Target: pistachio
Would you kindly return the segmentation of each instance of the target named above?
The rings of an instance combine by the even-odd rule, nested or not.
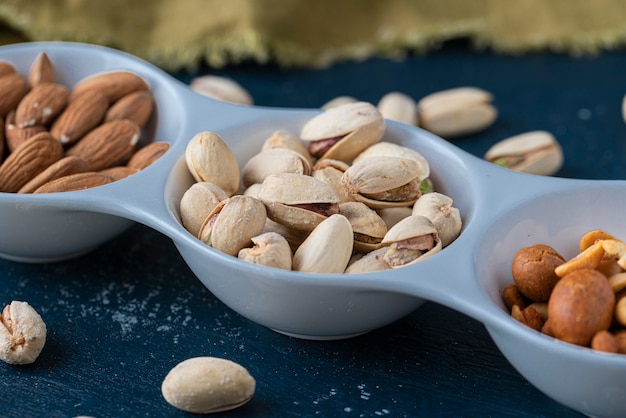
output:
[[[358,100],[353,97],[349,96],[339,96],[332,99],[331,99],[321,106],[322,109],[327,110],[344,104],[353,103],[357,102]]]
[[[5,307],[0,315],[0,359],[10,364],[29,364],[35,361],[44,347],[46,339],[46,326],[41,317],[27,302],[13,301]]]
[[[417,103],[420,126],[429,131],[444,138],[451,138],[461,136],[480,131],[490,126],[497,117],[497,109],[490,103],[493,99],[492,94],[482,89],[474,87],[460,87],[436,92],[424,97]]]
[[[311,231],[322,221],[332,214],[337,214],[339,198],[332,188],[323,182],[310,176],[292,173],[270,174],[262,183],[257,196],[267,206],[267,214],[269,218],[290,228],[303,231]]]
[[[212,183],[206,182],[197,182],[187,189],[183,195],[180,202],[180,211],[181,221],[183,225],[192,235],[197,236],[204,221],[207,217],[220,202],[228,198],[228,195],[218,186]]]
[[[233,153],[226,143],[220,136],[215,133],[204,131],[196,134],[188,143],[185,152],[185,157],[188,169],[196,181],[214,183],[231,196],[238,191],[240,184],[240,175],[238,163]]]
[[[345,271],[346,274],[366,273],[387,270],[392,268],[385,260],[384,255],[390,248],[386,246],[362,255],[363,256],[357,257],[352,259]]]
[[[385,120],[375,106],[366,102],[357,102],[340,105],[327,110],[308,121],[301,130],[300,139],[309,142],[309,151],[311,155],[319,159],[330,158],[348,162],[353,160],[360,152],[381,139],[385,129]]]
[[[293,258],[293,269],[297,271],[319,273],[344,273],[351,256],[353,247],[353,232],[350,223],[346,217],[339,214],[335,214],[322,221],[309,235],[296,251]]]
[[[179,363],[168,372],[161,385],[161,392],[166,401],[173,406],[184,411],[199,414],[212,413],[226,411],[239,407],[249,401],[255,392],[256,384],[255,380],[244,367],[232,361],[214,357],[194,357]]]
[[[369,147],[358,155],[354,160],[353,164],[357,163],[362,159],[370,157],[390,156],[411,159],[418,163],[420,170],[420,179],[427,179],[430,175],[430,167],[428,161],[420,153],[413,149],[394,143],[386,141],[381,141]]]
[[[289,131],[283,130],[277,130],[269,137],[263,143],[261,151],[278,148],[283,149],[289,149],[298,153],[304,157],[312,167],[313,163],[313,160],[307,148],[301,140]]]
[[[253,105],[253,100],[249,92],[237,82],[229,78],[212,75],[206,75],[193,78],[190,84],[190,88],[195,91],[206,96],[222,101],[239,104],[248,105]]]
[[[410,206],[421,196],[420,183],[424,174],[420,165],[412,159],[386,156],[379,157],[370,157],[361,159],[346,170],[342,177],[342,183],[346,189],[356,201],[360,201],[373,208],[401,206]]]
[[[292,252],[289,244],[283,236],[275,232],[265,232],[251,239],[254,244],[253,248],[244,248],[239,251],[238,258],[248,262],[282,269],[291,270],[292,262]]]
[[[388,208],[383,208],[377,209],[377,212],[382,219],[385,223],[388,229],[390,229],[397,223],[401,220],[411,215],[413,209],[410,207],[390,207]]]
[[[434,192],[424,194],[415,202],[412,212],[413,215],[422,215],[430,219],[436,228],[443,247],[445,247],[453,241],[459,236],[462,226],[462,222],[459,209],[453,206],[453,199],[441,193]]]
[[[377,249],[381,246],[381,242],[387,231],[386,225],[383,219],[372,209],[363,203],[359,202],[344,202],[339,205],[339,214],[344,215],[348,220],[352,226],[354,237],[354,250],[362,252],[368,252]]]
[[[411,125],[417,125],[418,121],[417,106],[415,100],[406,94],[399,92],[390,92],[383,96],[377,105],[378,109],[384,118],[401,122]]]
[[[264,204],[253,196],[235,195],[218,203],[212,212],[208,215],[200,229],[198,237],[205,243],[218,250],[230,255],[236,256],[240,250],[252,243],[252,238],[260,234],[265,224],[266,216],[266,210]]]
[[[561,167],[563,163],[563,152],[559,144],[553,135],[545,131],[531,131],[504,139],[491,147],[486,153],[484,158],[493,163],[513,170],[531,174],[544,175],[551,175],[557,172]]]
[[[332,187],[338,196],[341,202],[346,202],[354,200],[342,184],[341,179],[342,175],[349,167],[349,165],[341,161],[332,159],[324,159],[318,161],[313,167],[312,176]]]
[[[422,260],[438,252],[442,249],[442,244],[435,227],[429,219],[420,215],[412,215],[399,222],[387,232],[381,243],[390,247],[384,255],[385,260],[392,268],[396,268],[412,264]]]
[[[248,160],[242,169],[241,174],[243,184],[246,188],[255,183],[262,183],[265,178],[270,174],[287,173],[293,173],[306,175],[310,175],[311,171],[311,167],[307,159],[297,152],[289,149],[283,149],[278,148],[262,151]]]

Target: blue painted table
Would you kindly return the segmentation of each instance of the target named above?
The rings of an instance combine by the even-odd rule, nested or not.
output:
[[[166,373],[179,361],[193,356],[208,355],[228,358],[245,365],[258,382],[253,401],[225,416],[257,417],[276,416],[368,417],[461,416],[580,416],[540,393],[526,381],[503,358],[479,322],[431,302],[400,321],[360,337],[338,341],[306,341],[283,336],[240,317],[209,293],[187,268],[169,239],[139,224],[91,253],[69,261],[49,264],[21,264],[0,259],[0,304],[20,299],[30,302],[42,315],[49,329],[47,345],[35,364],[21,367],[0,364],[0,417],[71,417],[81,415],[97,417],[155,417],[188,415],[169,406],[160,395],[160,384]],[[401,91],[417,98],[445,88],[474,84],[492,92],[500,113],[497,121],[488,131],[453,141],[457,145],[480,157],[497,140],[530,130],[545,129],[555,134],[565,150],[565,165],[558,175],[563,177],[626,179],[626,128],[621,115],[621,101],[626,89],[626,52],[612,52],[584,58],[545,54],[514,57],[472,51],[462,42],[453,42],[426,56],[410,56],[401,61],[378,59],[338,65],[326,70],[285,69],[247,64],[211,72],[234,78],[249,90],[258,105],[286,107],[317,107],[337,95],[349,95],[375,103],[388,91]],[[186,83],[194,76],[210,71],[203,69],[196,73],[173,74]]]

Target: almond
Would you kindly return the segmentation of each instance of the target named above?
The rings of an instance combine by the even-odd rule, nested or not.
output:
[[[25,78],[19,74],[15,73],[10,73],[0,77],[0,116],[3,117],[11,111],[15,109],[27,92],[27,82]]]
[[[62,145],[47,132],[42,132],[26,140],[10,154],[0,166],[0,192],[16,192],[25,184],[52,164],[57,161],[62,157],[63,151]]]
[[[16,73],[16,70],[13,64],[7,61],[0,61],[0,77],[5,75],[10,74]]]
[[[96,90],[102,92],[107,98],[110,105],[127,94],[140,90],[147,90],[149,87],[147,82],[138,75],[132,72],[123,70],[106,72],[90,76],[78,82],[74,87],[72,91],[71,98],[73,99],[88,90]]]
[[[45,52],[41,52],[37,57],[33,63],[30,70],[28,80],[29,85],[33,87],[41,83],[55,83],[56,81],[55,71],[53,65],[48,56]]]
[[[120,180],[127,177],[140,171],[139,169],[126,166],[115,166],[102,170],[98,171],[99,173],[107,175],[111,177],[116,181]]]
[[[89,167],[88,163],[84,160],[75,156],[67,156],[59,160],[51,165],[32,179],[18,190],[18,193],[31,193],[46,183],[61,177],[88,171]]]
[[[135,152],[126,165],[129,167],[141,170],[147,167],[160,158],[170,148],[170,144],[166,142],[153,142],[148,144]]]
[[[118,119],[130,119],[142,128],[147,122],[152,114],[154,106],[153,98],[149,90],[142,90],[127,94],[112,105],[106,114],[105,121],[108,121]]]
[[[140,129],[133,121],[125,120],[117,120],[105,123],[92,130],[67,151],[66,155],[74,155],[82,158],[88,162],[92,171],[98,171],[116,165],[124,165],[128,160],[134,151],[140,136]]]
[[[70,144],[75,142],[89,131],[97,126],[103,120],[108,108],[108,100],[101,92],[95,90],[88,91],[72,100],[65,109],[55,120],[52,124],[50,131],[53,136],[63,144]]]
[[[17,127],[15,123],[15,111],[11,111],[6,117],[5,122],[5,134],[7,147],[10,152],[14,151],[20,144],[36,134],[47,130],[45,126],[40,125],[36,125],[24,128]]]
[[[35,125],[45,125],[56,117],[66,106],[68,102],[69,92],[65,86],[55,83],[40,83],[32,88],[23,98],[18,105],[15,114],[15,122],[18,127],[22,128]]]
[[[33,192],[37,194],[44,193],[53,193],[74,191],[87,189],[111,183],[114,181],[110,176],[95,172],[84,172],[61,177],[44,184]]]

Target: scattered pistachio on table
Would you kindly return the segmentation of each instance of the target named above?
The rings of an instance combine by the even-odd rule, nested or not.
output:
[[[37,311],[26,302],[20,301],[12,301],[9,305],[5,306],[0,315],[0,359],[10,364],[16,364],[20,365],[33,363],[37,358],[41,352],[46,342],[46,325]]]
[[[249,105],[253,105],[253,99],[249,92],[236,81],[227,77],[223,77],[214,75],[206,75],[193,78],[190,83],[190,88],[199,93],[217,100],[238,104]]]

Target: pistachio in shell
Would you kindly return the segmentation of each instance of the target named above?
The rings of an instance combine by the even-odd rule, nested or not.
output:
[[[323,273],[343,273],[347,266],[351,256],[353,248],[353,233],[351,225],[346,217],[338,213],[327,218],[316,226],[306,239],[295,252],[292,266],[293,270],[302,272]]]
[[[307,159],[297,152],[289,149],[274,148],[276,149],[268,149],[257,154],[248,160],[242,169],[241,174],[242,181],[244,186],[248,187],[256,183],[262,183],[265,178],[270,174],[285,173],[292,173],[310,175],[311,171],[311,167]]]
[[[381,242],[387,231],[387,227],[383,219],[377,213],[362,202],[344,202],[339,205],[339,213],[348,219],[352,227],[354,235],[354,247],[355,251],[363,252],[367,252],[375,250],[381,246]]]
[[[265,232],[251,239],[254,245],[253,247],[245,248],[241,249],[238,254],[238,259],[256,264],[282,269],[291,270],[292,260],[292,252],[289,244],[285,237],[275,232]]]
[[[206,218],[217,205],[220,202],[228,198],[227,194],[215,184],[207,182],[197,182],[192,185],[186,190],[181,199],[179,204],[181,220],[183,225],[192,235],[197,236],[203,223]]]
[[[369,252],[359,257],[353,257],[345,271],[346,274],[352,274],[373,272],[391,269],[391,266],[384,260],[384,254],[388,251],[389,247],[382,247]]]
[[[422,215],[431,220],[437,229],[443,247],[447,246],[459,236],[462,226],[462,221],[459,209],[453,206],[453,198],[438,192],[424,193],[415,203],[412,210],[412,215]]]
[[[312,167],[313,163],[313,160],[307,148],[299,138],[292,133],[286,130],[277,130],[263,142],[261,151],[278,148],[281,149],[288,149],[297,152],[307,160]]]
[[[230,196],[234,194],[238,191],[240,184],[240,175],[239,166],[234,154],[222,137],[215,133],[207,131],[203,131],[196,134],[188,143],[185,152],[185,158],[188,169],[197,182],[210,182],[217,185]]]
[[[375,106],[366,102],[355,102],[337,106],[329,109],[309,120],[303,127],[300,134],[302,140],[309,143],[309,151],[312,156],[318,159],[330,158],[346,162],[350,162],[362,151],[382,138],[385,130],[385,120]]]
[[[412,215],[399,222],[387,232],[382,241],[382,246],[390,246],[384,256],[385,261],[393,268],[403,267],[420,261],[442,250],[442,244],[440,240],[435,226],[429,219],[424,216],[418,215]]]

